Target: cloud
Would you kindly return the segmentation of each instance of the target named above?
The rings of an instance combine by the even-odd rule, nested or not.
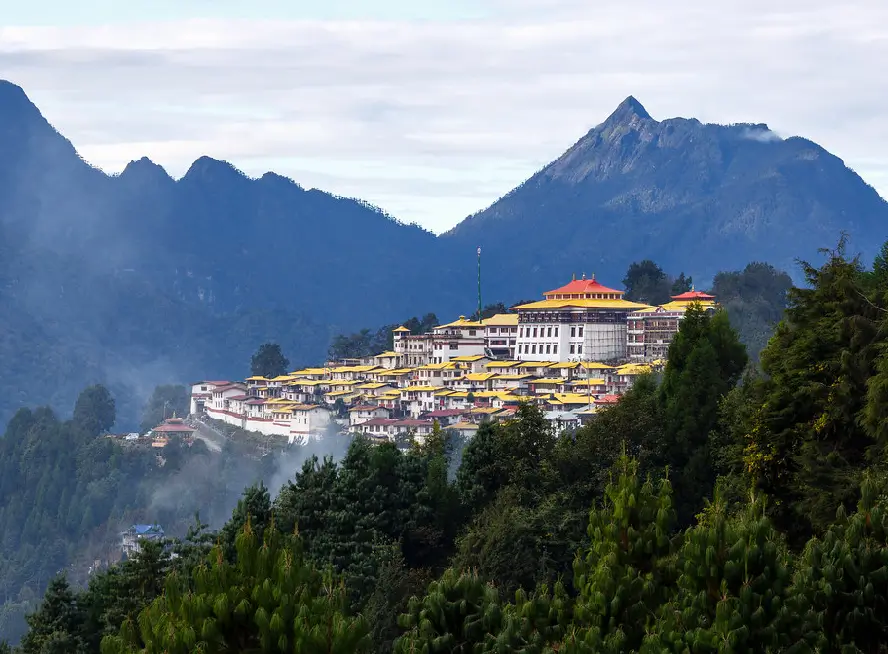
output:
[[[363,197],[407,221],[418,220],[438,232],[494,200],[562,152],[631,93],[640,99],[654,117],[693,116],[712,123],[767,123],[783,135],[804,135],[834,152],[874,184],[887,178],[888,124],[881,114],[888,87],[876,64],[888,59],[888,6],[879,0],[763,2],[636,2],[630,11],[614,0],[591,4],[577,0],[486,0],[484,19],[453,21],[236,21],[210,20],[85,27],[0,27],[0,71],[24,87],[52,122],[71,139],[86,158],[109,171],[118,171],[131,159],[147,155],[178,175],[201,153],[227,159],[253,175],[272,168],[306,185],[317,183],[334,193]]]

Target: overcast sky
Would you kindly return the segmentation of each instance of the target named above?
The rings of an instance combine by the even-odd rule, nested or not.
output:
[[[407,222],[417,222],[439,233],[495,200],[559,154],[611,112],[626,95],[635,95],[655,118],[695,117],[708,122],[765,122],[781,136],[803,135],[828,148],[888,197],[888,3],[884,0],[634,0],[318,0],[312,3],[290,0],[33,0],[8,7],[12,0],[1,0],[0,76],[21,85],[50,121],[71,140],[87,160],[109,172],[119,172],[129,161],[146,155],[178,177],[202,154],[228,160],[252,176],[272,169],[306,185],[367,200]]]

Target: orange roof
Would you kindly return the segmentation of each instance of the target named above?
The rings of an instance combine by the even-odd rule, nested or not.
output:
[[[621,298],[624,292],[603,286],[593,278],[591,279],[574,280],[562,287],[543,293],[548,300],[550,295],[583,295],[592,293],[599,294],[603,293],[610,294],[618,294]]]
[[[715,296],[698,291],[692,290],[675,296],[671,296],[672,300],[680,301],[695,300],[713,300]]]

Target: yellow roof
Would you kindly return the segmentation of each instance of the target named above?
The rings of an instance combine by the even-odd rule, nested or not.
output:
[[[435,395],[440,397],[454,395],[455,391],[448,389],[444,389],[435,392]]]
[[[516,367],[526,368],[549,367],[553,366],[556,362],[550,362],[542,361],[538,362],[534,361],[525,361],[519,363]]]
[[[433,329],[441,329],[454,327],[471,328],[479,328],[483,327],[483,323],[476,322],[468,319],[464,316],[460,316],[456,321],[442,325],[437,326]]]
[[[680,300],[676,301],[672,301],[660,307],[667,311],[685,311],[691,306],[696,304],[703,308],[713,307],[717,306],[715,302],[711,300]]]
[[[493,361],[485,365],[486,368],[490,369],[507,368],[516,366],[521,362],[517,361]]]
[[[566,300],[543,300],[519,306],[515,309],[522,310],[550,309],[573,308],[591,308],[625,310],[638,310],[648,307],[646,305],[625,300],[601,299],[570,299]]]
[[[443,389],[439,386],[435,386],[413,385],[415,386],[410,386],[399,389],[400,393],[409,392],[420,392],[435,391]]]
[[[388,386],[388,384],[381,382],[368,382],[360,385],[356,388],[363,389],[377,389],[382,388]]]
[[[297,378],[296,376],[290,375],[281,375],[275,377],[268,381],[274,381],[279,382],[286,381],[290,381]]]
[[[473,355],[469,356],[462,356],[454,357],[449,361],[456,362],[475,362],[487,358],[483,355]]]
[[[339,391],[333,391],[325,393],[325,397],[338,397],[342,396],[355,394],[355,390],[343,390]]]
[[[511,314],[507,313],[505,314],[496,314],[482,321],[485,326],[518,326],[518,314]]]
[[[535,376],[529,373],[522,374],[500,374],[496,375],[496,379],[501,380],[514,381],[518,381],[529,378]]]
[[[503,409],[492,407],[476,407],[472,409],[471,408],[470,413],[475,414],[480,414],[489,415],[501,412]]]
[[[542,378],[536,380],[530,383],[537,384],[560,384],[565,383],[566,380],[562,378]]]
[[[578,386],[601,385],[605,385],[606,381],[603,379],[591,378],[593,379],[588,379],[576,380],[570,383],[573,386]]]
[[[376,357],[373,358],[394,358],[400,356],[402,356],[393,351],[387,351],[374,356]]]
[[[492,378],[497,376],[497,373],[490,372],[488,373],[473,373],[465,375],[461,378],[470,381],[486,381]]]
[[[459,367],[457,364],[451,361],[427,364],[419,367],[418,366],[417,370],[437,370],[454,369]]]
[[[561,404],[589,404],[591,396],[586,394],[572,393],[553,393],[552,399]]]
[[[383,371],[377,371],[376,375],[377,374],[384,375],[402,376],[410,373],[414,371],[411,369],[394,369],[396,370]]]
[[[268,381],[265,377],[261,376],[253,376],[246,378],[246,381]]]
[[[602,363],[598,362],[585,361],[583,362],[579,362],[579,365],[587,370],[611,370],[615,368],[615,366]]]
[[[457,429],[472,430],[476,430],[480,427],[477,424],[465,421],[461,421],[450,426],[446,429]]]
[[[649,373],[652,371],[651,367],[647,365],[632,363],[617,367],[615,372],[620,375],[637,375]]]
[[[452,391],[446,396],[452,398],[467,398],[469,393],[466,391]],[[474,395],[479,395],[478,393]]]
[[[392,331],[395,332],[408,332],[409,334],[410,330],[409,329],[403,326],[399,326]]]
[[[327,382],[332,386],[347,386],[360,384],[363,382],[360,380],[331,380]]]
[[[285,398],[275,398],[271,399],[264,400],[266,405],[271,404],[293,404],[293,400]]]
[[[302,376],[323,374],[327,374],[328,369],[324,368],[306,368],[301,370],[293,372],[292,375],[297,376]]]
[[[555,369],[572,369],[578,367],[580,364],[580,362],[574,361],[564,362],[556,363],[549,367]]]

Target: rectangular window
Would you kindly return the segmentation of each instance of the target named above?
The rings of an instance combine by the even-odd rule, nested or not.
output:
[[[582,344],[578,344],[577,349],[577,354],[582,354],[583,352],[583,346]]]
[[[475,336],[476,334],[476,330],[472,329],[470,330],[469,331],[469,336]]]
[[[496,334],[497,332],[497,328],[493,327],[491,327],[490,329],[489,327],[490,334]]]
[[[583,328],[584,327],[580,326],[577,331],[578,331],[577,336],[581,338],[583,337]]]
[[[546,354],[551,354],[551,346],[552,345],[548,344],[546,346]]]
[[[538,334],[538,328],[534,327],[533,330],[533,337],[536,338]]]
[[[557,325],[554,330],[554,336],[557,337],[559,336],[559,328]]]
[[[532,345],[531,354],[536,354],[536,344],[534,344]]]
[[[552,327],[548,327],[547,330],[547,337],[552,337]]]
[[[558,352],[558,344],[554,344],[553,347],[553,354],[557,354]]]
[[[571,344],[570,347],[570,354],[575,354],[575,344]]]
[[[575,337],[576,335],[576,329],[573,325],[571,328],[571,337]]]

